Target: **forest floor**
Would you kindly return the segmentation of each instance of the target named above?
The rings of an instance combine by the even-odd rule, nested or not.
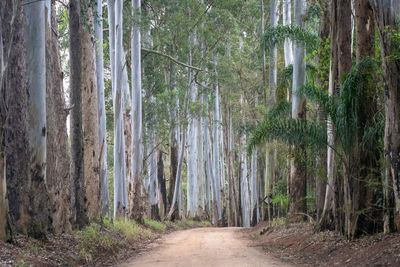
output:
[[[149,220],[145,220],[145,225],[140,225],[132,221],[116,220],[112,221],[105,220],[101,223],[95,222],[83,229],[69,234],[55,235],[48,234],[45,240],[38,240],[22,235],[14,235],[12,243],[5,243],[0,241],[0,266],[100,266],[113,266],[125,262],[133,256],[148,250],[150,244],[155,243],[164,235],[178,230],[210,226],[209,222],[203,221],[185,220],[173,222],[161,222]]]
[[[263,249],[267,253],[279,260],[288,264],[293,264],[297,266],[400,266],[400,233],[384,234],[378,234],[370,236],[364,236],[352,241],[348,241],[342,236],[336,233],[330,231],[318,232],[314,232],[312,224],[307,223],[288,224],[283,221],[269,227],[267,223],[262,223],[255,227],[242,230],[252,242],[252,245]]]
[[[348,241],[338,234],[330,231],[314,232],[312,225],[307,223],[288,224],[283,219],[274,222],[270,227],[266,222],[251,228],[210,228],[209,222],[193,221],[161,222],[146,220],[144,226],[123,220],[105,221],[101,223],[94,223],[82,230],[70,234],[56,235],[48,235],[46,240],[37,240],[21,235],[14,235],[12,244],[0,242],[0,266],[126,266],[210,266],[214,267],[223,266],[382,266],[400,266],[400,233],[386,234],[380,234],[362,237],[353,241]]]

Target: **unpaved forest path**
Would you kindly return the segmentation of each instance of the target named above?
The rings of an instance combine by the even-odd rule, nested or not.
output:
[[[161,266],[204,267],[209,266],[213,267],[232,266],[242,267],[271,266],[290,266],[277,260],[266,254],[259,248],[249,246],[250,242],[244,237],[239,228],[197,228],[195,229],[185,230],[172,233],[165,236],[150,250],[120,266],[128,267],[126,266],[155,267]]]

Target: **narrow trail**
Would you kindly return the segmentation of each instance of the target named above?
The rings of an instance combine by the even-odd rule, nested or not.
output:
[[[150,267],[164,266],[201,267],[210,266],[214,267],[225,266],[249,267],[266,266],[290,266],[277,260],[266,254],[259,248],[249,246],[249,241],[244,238],[240,231],[240,228],[199,228],[175,232],[167,235],[149,251],[132,259],[121,266],[127,267],[130,266]]]

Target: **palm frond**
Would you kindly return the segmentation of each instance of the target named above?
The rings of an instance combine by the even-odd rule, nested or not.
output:
[[[254,148],[267,142],[276,141],[281,141],[290,144],[304,144],[309,146],[324,147],[327,145],[327,133],[325,125],[303,119],[288,119],[284,120],[280,119],[276,119],[272,120],[266,120],[258,126],[252,133],[247,149],[247,150],[250,155]]]
[[[291,103],[287,102],[286,100],[282,100],[277,103],[270,108],[269,109],[266,114],[265,119],[268,120],[278,119],[284,117],[288,117],[291,113]]]
[[[378,112],[373,118],[370,123],[367,124],[364,129],[363,135],[361,139],[361,149],[365,152],[372,151],[377,147],[383,148],[383,144],[379,145],[379,142],[382,142],[384,134],[385,120],[384,113],[382,112]]]
[[[298,94],[306,96],[308,100],[313,102],[319,104],[327,114],[331,117],[333,122],[335,123],[337,108],[333,97],[329,96],[328,92],[322,89],[321,87],[308,84],[299,88]]]
[[[287,89],[292,87],[293,73],[293,66],[294,65],[290,64],[282,70],[278,78],[277,85],[277,90],[280,91]],[[318,73],[318,69],[313,65],[311,64],[307,64],[306,67],[306,80],[308,81],[312,81],[316,80],[316,77]]]
[[[355,134],[362,126],[360,123],[360,119],[365,113],[363,104],[368,102],[368,89],[371,85],[373,73],[378,67],[378,63],[374,60],[370,58],[363,58],[360,62],[353,66],[350,72],[344,76],[340,91],[340,101],[338,101],[336,121],[334,123],[340,134],[339,137],[344,148],[351,146],[354,140]]]
[[[303,42],[307,48],[313,49],[318,46],[319,39],[317,34],[307,31],[302,28],[297,26],[289,25],[284,26],[279,24],[278,26],[269,28],[265,31],[263,41],[263,47],[267,52],[271,50],[275,45],[282,44],[286,38],[296,41]]]

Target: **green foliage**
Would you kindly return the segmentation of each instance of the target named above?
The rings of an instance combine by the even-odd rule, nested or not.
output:
[[[373,73],[377,69],[378,65],[376,61],[366,57],[353,67],[349,73],[345,75],[341,84],[339,93],[329,97],[327,92],[319,87],[308,85],[304,86],[299,89],[299,94],[305,95],[308,99],[320,105],[324,110],[331,120],[335,128],[338,144],[345,155],[349,155],[351,149],[354,145],[354,142],[360,142],[357,144],[365,144],[372,139],[382,135],[382,119],[380,124],[377,117],[376,123],[369,125],[363,125],[362,121],[377,115],[368,113],[369,107],[365,107],[363,103],[370,103],[370,98],[373,93],[373,88],[370,87],[374,79]],[[269,141],[278,140],[291,144],[301,144],[321,148],[326,147],[327,143],[326,124],[322,123],[313,122],[303,119],[273,119],[267,118],[264,122],[260,124],[252,134],[248,147],[250,153],[254,147]],[[354,139],[360,134],[359,139]],[[340,153],[336,149],[335,153]]]
[[[327,145],[327,141],[326,128],[324,124],[320,124],[303,119],[274,119],[272,120],[266,120],[260,124],[252,134],[248,146],[248,153],[251,153],[255,147],[267,142],[274,141],[282,141],[289,144],[303,144],[313,146],[322,147]]]
[[[166,225],[161,222],[148,219],[144,219],[145,226],[146,225],[147,225],[156,230],[160,232],[165,232],[166,230]]]
[[[290,103],[285,100],[281,101],[271,107],[266,114],[265,119],[268,120],[276,119],[290,116],[291,112],[291,103]]]
[[[373,72],[378,68],[378,63],[374,60],[366,57],[353,67],[350,72],[344,78],[341,87],[339,98],[336,102],[337,104],[337,108],[336,117],[332,117],[332,120],[335,126],[338,130],[338,135],[344,150],[351,148],[354,141],[355,133],[361,128],[360,121],[361,118],[365,118],[375,114],[368,114],[365,112],[369,109],[364,106],[364,103],[370,103],[369,98],[370,93],[368,91],[370,88],[369,84],[373,81]]]
[[[278,78],[277,89],[279,91],[278,95],[283,95],[281,92],[287,89],[287,88],[292,89],[293,71],[293,66],[294,65],[290,64],[282,70]],[[316,67],[310,64],[306,64],[306,80],[309,81],[315,81],[318,73],[318,71]]]
[[[96,254],[108,252],[109,253],[114,253],[117,249],[121,248],[126,244],[133,241],[137,241],[144,238],[149,238],[153,232],[139,225],[136,222],[118,218],[113,220],[104,219],[103,221],[92,222],[90,225],[78,232],[79,241],[78,246],[80,260],[88,264],[92,264],[95,259]]]
[[[263,42],[263,46],[266,51],[270,51],[275,45],[283,44],[284,40],[287,38],[293,39],[292,40],[304,43],[305,47],[311,50],[315,49],[318,45],[319,40],[318,35],[305,30],[303,28],[291,25],[285,26],[279,25],[275,27],[269,27],[264,34]]]
[[[400,23],[399,21],[396,28],[389,28],[389,27],[385,30],[387,31],[390,38],[393,43],[394,51],[392,51],[392,53],[391,58],[395,60],[400,60]]]
[[[131,221],[123,219],[114,219],[113,224],[113,225],[117,231],[119,231],[122,235],[128,239],[135,239],[143,237],[148,237],[151,235],[151,231],[147,229],[145,229],[139,226],[135,221]]]

